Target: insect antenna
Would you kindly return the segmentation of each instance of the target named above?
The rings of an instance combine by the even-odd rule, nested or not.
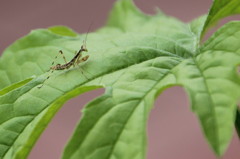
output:
[[[90,55],[87,55],[83,57],[80,56],[82,55],[78,56],[77,61],[76,59],[75,63],[78,67],[81,72],[86,79],[90,79],[88,78],[87,77],[84,73],[83,70],[79,65],[79,64],[88,60],[89,56]],[[79,51],[86,51],[87,52],[88,51],[86,47],[86,43],[88,35],[89,32],[93,24],[93,21],[88,28],[85,38],[83,41],[83,45],[81,46],[81,50]]]
[[[83,44],[86,49],[86,43],[88,35],[89,32],[93,24],[93,23],[92,21],[88,28],[85,38],[83,41]]]

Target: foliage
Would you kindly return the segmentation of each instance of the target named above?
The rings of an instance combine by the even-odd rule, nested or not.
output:
[[[217,155],[223,155],[232,137],[234,124],[239,132],[239,111],[235,123],[238,102],[240,95],[240,78],[236,68],[240,63],[240,21],[234,21],[226,24],[218,30],[204,43],[200,44],[201,39],[209,28],[225,17],[240,12],[240,0],[215,0],[208,15],[203,16],[187,24],[161,13],[152,16],[146,15],[137,9],[130,0],[118,0],[115,5],[110,15],[107,25],[93,33],[89,33],[87,43],[90,59],[81,66],[88,77],[84,78],[77,67],[62,71],[56,71],[49,80],[45,81],[50,64],[58,50],[63,50],[68,60],[74,56],[74,51],[79,49],[86,35],[80,35],[66,27],[58,26],[47,29],[34,30],[28,35],[18,40],[5,50],[0,60],[0,119],[0,158],[9,159],[26,158],[29,152],[39,136],[55,114],[67,100],[82,93],[101,87],[106,89],[106,93],[92,101],[83,109],[83,116],[76,129],[63,154],[63,159],[93,159],[97,158],[106,159],[115,158],[124,159],[128,158],[135,159],[145,159],[146,147],[146,122],[155,99],[164,89],[177,85],[184,87],[191,101],[191,108],[198,118],[204,134],[211,147]],[[44,82],[42,89],[36,88]]]

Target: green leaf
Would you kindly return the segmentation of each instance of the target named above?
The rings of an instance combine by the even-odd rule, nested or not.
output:
[[[152,85],[143,85],[149,88],[155,91],[150,98],[144,98],[149,95],[148,93],[152,94],[151,90],[143,92],[144,88],[136,89],[145,82],[142,82],[135,86],[131,86],[130,90],[135,90],[127,94],[129,90],[128,86],[132,85],[132,81],[137,81],[136,77],[124,77],[124,84],[120,79],[111,88],[111,94],[95,100],[86,107],[83,112],[84,116],[77,128],[65,151],[63,158],[77,158],[80,156],[84,158],[97,158],[95,157],[106,158],[118,157],[127,158],[144,158],[143,149],[145,142],[145,136],[143,131],[131,134],[137,130],[143,130],[145,126],[141,121],[146,118],[149,107],[148,101],[156,96],[158,92],[174,84],[182,84],[187,90],[191,99],[193,111],[198,115],[205,134],[215,152],[220,156],[224,152],[232,136],[233,124],[235,116],[234,113],[236,109],[235,105],[240,95],[239,88],[239,78],[237,77],[235,69],[240,60],[238,52],[234,52],[228,53],[227,47],[229,47],[228,41],[222,40],[227,37],[232,38],[225,31],[226,28],[236,33],[234,36],[238,35],[236,30],[239,26],[239,23],[235,24],[229,25],[221,30],[200,50],[201,53],[186,59],[179,59],[175,61],[159,60],[164,58],[161,55],[153,60],[157,66],[153,65],[156,69],[160,69],[159,76],[150,69],[145,72],[144,69],[140,69],[139,74],[145,74],[140,77],[149,77],[149,74],[154,74],[157,79],[151,79]],[[135,100],[139,97],[132,97],[133,101],[128,98],[128,101],[121,101],[122,104],[112,101],[117,101],[125,96],[128,97],[134,92],[141,92],[142,96],[139,100]],[[209,45],[214,45],[221,40],[222,45],[228,45],[222,52],[218,50],[204,49]],[[117,112],[121,112],[126,107],[132,115],[125,113],[119,113],[121,116],[117,119]],[[135,115],[132,110],[139,108],[143,112]],[[111,125],[116,122],[121,127],[112,129]],[[240,37],[237,39],[231,39],[231,43],[238,43]],[[131,74],[138,74],[135,67]],[[230,51],[237,51],[240,47],[235,47]],[[214,37],[222,32],[222,38],[218,37]],[[134,123],[130,122],[132,118],[137,118]],[[141,134],[135,142],[136,134]],[[107,109],[103,112],[99,111],[104,107]],[[124,126],[128,128],[129,132],[125,132]],[[114,93],[119,90],[123,93]],[[152,54],[150,52],[144,51],[144,53]],[[171,65],[170,67],[165,67],[166,64]],[[144,104],[143,108],[140,107],[143,102]],[[111,105],[109,109],[105,107]],[[119,131],[113,133],[112,130]],[[117,95],[121,94],[121,98]],[[109,95],[113,100],[109,99]],[[111,115],[115,117],[111,119]],[[162,45],[161,48],[165,49]],[[166,69],[164,72],[162,69]],[[129,105],[131,102],[131,108]]]
[[[72,30],[71,29],[64,26],[56,26],[48,28],[49,30],[56,34],[58,34],[64,36],[76,37],[77,35],[77,33],[76,33]]]
[[[30,78],[25,80],[24,80],[20,82],[16,83],[13,84],[8,87],[3,88],[5,89],[0,90],[0,95],[3,95],[17,88],[22,86],[32,80],[32,78]]]
[[[217,155],[223,155],[232,137],[237,108],[236,104],[240,97],[240,78],[236,71],[236,67],[240,64],[240,22],[232,22],[219,29],[203,46],[199,46],[199,38],[205,17],[200,18],[189,24],[185,24],[174,18],[159,13],[153,16],[145,15],[138,10],[130,0],[121,0],[117,1],[106,26],[93,33],[88,33],[87,45],[88,53],[83,53],[83,56],[90,55],[88,61],[81,63],[80,68],[74,67],[66,70],[56,71],[47,79],[49,69],[59,50],[63,51],[68,61],[72,60],[75,51],[80,49],[82,42],[86,35],[78,35],[66,27],[57,27],[35,30],[6,49],[0,60],[0,94],[0,158],[8,159],[26,158],[29,152],[39,136],[55,114],[67,100],[82,93],[102,87],[106,90],[104,94],[90,102],[83,110],[83,116],[63,153],[63,159],[93,159],[97,158],[106,159],[120,158],[144,159],[146,154],[146,124],[150,110],[152,109],[155,98],[166,88],[176,85],[180,85],[185,88],[190,98],[192,110],[197,116],[207,140]],[[64,64],[63,58],[59,57],[54,63]],[[42,89],[36,88],[43,84]]]
[[[0,97],[0,110],[1,114],[0,125],[1,123],[0,132],[0,157],[5,159],[12,158],[24,158],[28,155],[29,151],[41,133],[45,128],[50,121],[53,116],[65,101],[81,93],[98,88],[93,86],[85,86],[78,88],[66,93],[66,92],[51,88],[40,91],[36,86],[43,82],[43,78],[33,80],[24,86],[25,87],[18,88]],[[56,98],[60,96],[60,93],[62,98]]]
[[[202,30],[201,35],[202,37],[207,30],[208,29],[213,26],[220,20],[228,16],[234,15],[235,14],[239,14],[240,12],[240,1],[238,0],[214,0],[211,8],[209,12],[206,20],[204,24]]]
[[[199,17],[195,19],[191,22],[189,23],[189,27],[191,31],[195,36],[194,43],[195,41],[195,49],[199,48],[200,43],[201,39],[202,30],[204,23],[206,20],[207,16],[205,15],[200,17]]]
[[[239,33],[240,22],[232,22],[227,24],[216,32],[202,47],[199,54],[196,55],[195,60],[195,64],[203,78],[204,79],[195,79],[201,81],[202,85],[200,83],[197,85],[199,90],[192,94],[193,111],[197,113],[201,122],[204,131],[206,136],[214,150],[218,155],[222,155],[225,151],[232,137],[233,124],[235,120],[236,104],[239,99],[240,95],[239,87],[240,85],[240,79],[237,73],[236,69],[240,62],[240,48],[238,44],[240,43],[240,31]],[[188,87],[193,87],[193,84]]]

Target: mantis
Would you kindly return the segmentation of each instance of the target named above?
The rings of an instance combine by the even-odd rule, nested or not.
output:
[[[49,74],[44,82],[48,79],[49,79],[51,74],[56,70],[62,70],[69,69],[71,67],[75,67],[76,65],[80,68],[79,64],[88,60],[89,56],[90,55],[87,55],[83,57],[82,58],[82,53],[84,52],[88,52],[87,48],[86,47],[86,41],[88,33],[86,35],[85,41],[84,39],[83,44],[80,49],[75,55],[69,62],[67,62],[62,50],[60,50],[58,55],[54,58],[56,59],[60,53],[62,55],[65,62],[65,64],[58,64],[54,65],[54,60],[52,63],[52,67],[50,67],[51,73]],[[40,88],[38,89],[42,88],[43,84],[37,88]],[[81,71],[83,75],[84,75],[82,71]],[[85,77],[87,78],[86,75]]]

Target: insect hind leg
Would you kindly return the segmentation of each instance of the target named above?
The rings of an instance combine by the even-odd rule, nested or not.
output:
[[[77,60],[75,63],[78,67],[81,72],[85,78],[89,80],[89,78],[86,78],[88,77],[84,74],[83,70],[79,65],[79,64],[88,60],[89,56],[88,54],[87,56],[85,56]],[[84,71],[88,72],[90,74],[92,73],[90,73],[86,70]]]
[[[55,70],[56,70],[58,64],[55,66],[53,66],[55,62],[58,57],[59,54],[61,54],[66,64],[67,64],[67,62],[62,50],[58,51],[60,52],[55,56],[55,59],[52,63],[50,68],[49,73],[46,79],[41,86],[38,87],[39,89],[42,88],[46,80],[48,80],[54,71]]]
[[[53,72],[55,71],[53,70],[56,70],[51,68],[48,72],[48,74],[47,78],[43,81],[42,85],[41,85],[36,88],[40,88],[38,89],[42,88],[46,80],[48,80]]]
[[[78,65],[77,65],[82,74],[85,78],[89,80],[89,79],[84,73],[82,68]]]

